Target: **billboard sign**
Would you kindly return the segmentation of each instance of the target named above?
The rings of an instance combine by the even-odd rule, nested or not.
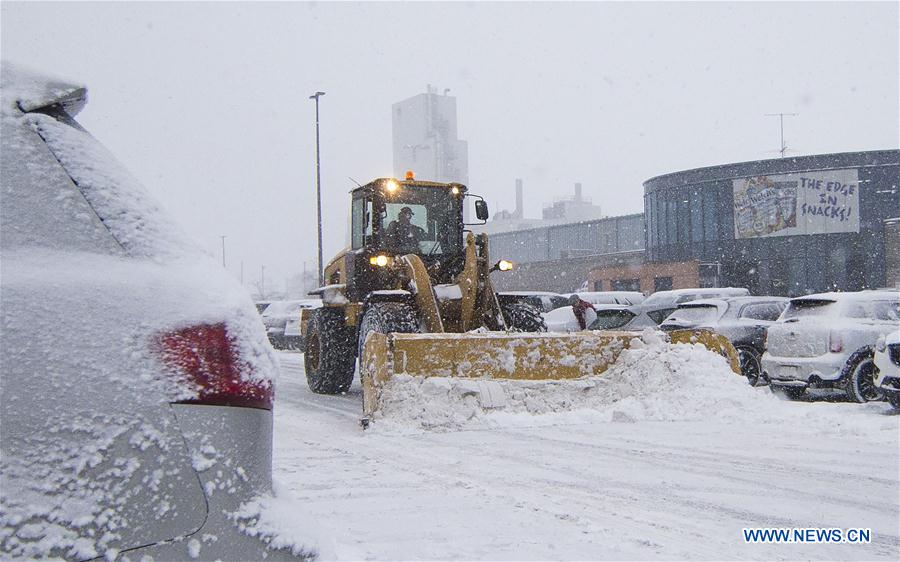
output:
[[[849,232],[859,232],[859,201],[858,170],[846,169],[733,179],[735,239],[747,238]]]

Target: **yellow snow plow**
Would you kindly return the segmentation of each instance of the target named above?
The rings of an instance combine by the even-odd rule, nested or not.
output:
[[[494,333],[438,334],[372,333],[367,337],[359,364],[363,396],[364,420],[371,419],[380,408],[383,390],[394,377],[441,377],[464,378],[483,381],[510,380],[530,381],[569,380],[600,375],[610,367],[638,335],[631,332],[584,331],[569,333]],[[682,330],[668,333],[670,343],[696,343],[724,356],[735,373],[740,374],[737,353],[727,338],[707,330]],[[479,400],[488,407],[499,399],[492,395],[491,386],[483,386]]]
[[[322,296],[324,306],[301,317],[301,332],[305,340],[305,367],[309,388],[317,393],[334,394],[349,390],[358,362],[364,397],[364,412],[368,417],[378,410],[385,384],[396,377],[448,377],[477,381],[484,400],[491,400],[491,380],[574,380],[603,373],[635,337],[635,333],[607,332],[547,333],[541,311],[524,302],[499,302],[490,279],[491,272],[509,270],[513,265],[503,259],[493,263],[489,260],[487,235],[464,234],[463,200],[475,196],[475,212],[479,221],[487,221],[488,209],[482,198],[469,194],[465,185],[417,181],[409,173],[405,182],[390,178],[377,179],[352,191],[350,245],[325,267],[326,284],[312,293]],[[672,341],[694,341],[727,355],[736,371],[737,354],[725,338],[708,332],[673,333]]]

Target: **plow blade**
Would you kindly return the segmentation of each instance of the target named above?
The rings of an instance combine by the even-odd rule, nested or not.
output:
[[[364,422],[369,419],[380,409],[382,390],[395,377],[445,377],[455,379],[472,379],[472,385],[476,385],[483,400],[492,401],[492,380],[540,381],[570,380],[599,375],[608,369],[638,335],[632,332],[584,331],[572,333],[441,333],[437,334],[371,333],[365,342],[363,355],[360,359],[360,371],[363,393]],[[668,334],[673,343],[699,343],[727,358],[733,370],[739,373],[736,352],[727,339],[713,332],[683,330]]]

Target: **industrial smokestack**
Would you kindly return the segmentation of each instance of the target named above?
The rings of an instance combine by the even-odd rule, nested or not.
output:
[[[516,179],[516,205],[514,215],[515,218],[519,219],[523,218],[523,179]]]
[[[575,184],[575,196],[574,201],[579,204],[582,200],[582,184],[577,182]]]

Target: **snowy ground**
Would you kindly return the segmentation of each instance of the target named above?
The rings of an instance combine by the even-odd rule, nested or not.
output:
[[[757,559],[898,560],[900,551],[900,418],[886,403],[866,404],[775,401],[766,388],[737,391],[743,398],[729,405],[716,400],[714,408],[731,410],[674,421],[659,413],[658,402],[624,403],[621,412],[608,409],[596,418],[534,416],[534,426],[523,426],[522,420],[485,429],[454,427],[432,432],[413,425],[402,432],[390,424],[364,431],[360,428],[361,392],[356,384],[346,396],[314,396],[306,386],[301,354],[281,353],[282,369],[275,406],[275,459],[276,507],[284,526],[294,510],[300,520],[316,521],[323,558],[354,559],[563,560],[614,559]],[[870,528],[871,544],[745,544],[742,528]]]

